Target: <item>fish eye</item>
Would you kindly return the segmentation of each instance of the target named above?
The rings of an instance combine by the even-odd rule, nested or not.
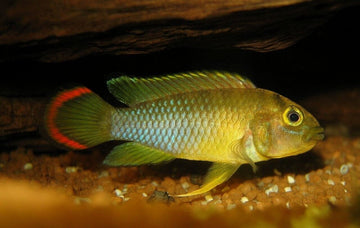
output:
[[[290,112],[288,115],[288,120],[289,118],[290,122],[294,123],[298,121],[300,118],[299,114],[295,112]]]
[[[291,126],[297,126],[301,124],[303,120],[303,115],[301,111],[297,108],[293,106],[291,106],[287,108],[283,114],[283,119],[285,123]]]

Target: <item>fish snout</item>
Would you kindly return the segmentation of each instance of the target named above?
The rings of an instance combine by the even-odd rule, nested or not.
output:
[[[312,140],[319,141],[323,140],[325,137],[325,135],[324,128],[323,128],[319,126],[315,127],[314,127],[309,130],[309,132],[306,137],[306,141]]]

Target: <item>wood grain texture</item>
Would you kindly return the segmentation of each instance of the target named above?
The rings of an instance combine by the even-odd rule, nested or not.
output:
[[[346,7],[357,4],[356,0],[244,0],[196,0],[192,1],[182,0],[171,0],[167,1],[155,0],[130,1],[124,0],[106,0],[102,1],[88,0],[51,0],[9,0],[0,2],[0,38],[0,60],[29,59],[50,62],[59,62],[75,59],[89,55],[102,55],[107,54],[114,55],[148,53],[172,48],[187,47],[208,48],[212,49],[239,48],[265,52],[283,49],[293,44],[310,33],[317,27],[322,24],[335,12]]]

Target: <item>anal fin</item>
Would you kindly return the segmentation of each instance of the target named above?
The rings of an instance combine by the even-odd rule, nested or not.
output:
[[[178,197],[185,197],[197,195],[205,193],[209,191],[224,182],[228,180],[236,171],[240,166],[239,164],[214,163],[209,169],[204,181],[203,185],[198,189],[194,191],[185,194],[177,195],[175,196]]]
[[[103,163],[110,166],[135,166],[149,164],[155,164],[162,163],[168,161],[174,160],[175,157],[162,151],[139,143],[133,142],[128,142],[114,147],[110,153],[108,154]]]

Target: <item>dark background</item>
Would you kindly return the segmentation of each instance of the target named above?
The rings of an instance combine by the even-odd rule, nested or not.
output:
[[[45,63],[26,61],[0,62],[1,76],[0,95],[11,96],[47,96],[59,88],[75,84],[83,84],[99,93],[107,99],[112,99],[107,92],[105,83],[112,73],[116,72],[136,76],[147,76],[193,70],[211,69],[233,71],[240,73],[250,78],[257,86],[275,91],[296,101],[314,95],[344,89],[359,88],[359,46],[360,37],[359,32],[360,6],[341,10],[336,14],[325,24],[314,31],[311,35],[289,48],[269,53],[259,53],[237,49],[225,50],[209,50],[189,48],[174,49],[145,55],[105,56],[91,56],[73,61],[58,63]]]

